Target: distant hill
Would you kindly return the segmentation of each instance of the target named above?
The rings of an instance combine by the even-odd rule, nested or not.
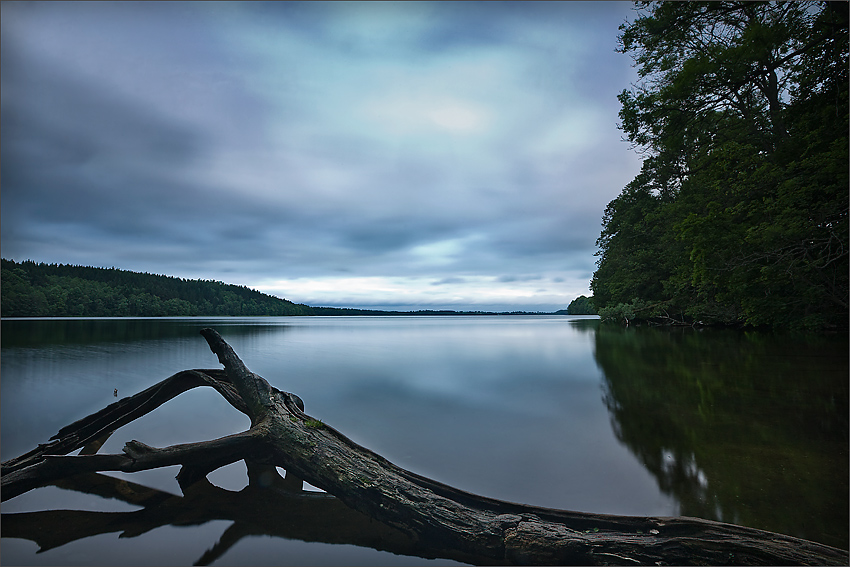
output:
[[[507,313],[473,311],[423,310],[406,312],[308,306],[272,296],[246,287],[209,280],[196,280],[116,269],[40,263],[31,261],[17,262],[3,258],[0,262],[0,314],[4,317],[110,317],[213,316],[372,315],[516,315],[543,314],[518,311]]]
[[[122,270],[25,261],[20,263],[2,258],[0,268],[2,302],[0,312],[3,317],[61,316],[150,316],[240,315],[245,316],[312,315],[312,308],[265,294],[249,288],[210,280],[190,280],[174,277]]]

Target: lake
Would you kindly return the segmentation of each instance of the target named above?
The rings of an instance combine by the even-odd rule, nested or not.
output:
[[[402,317],[330,317],[2,320],[1,457],[3,461],[27,452],[69,424],[117,400],[136,393],[185,368],[221,368],[198,331],[205,326],[217,329],[251,370],[304,400],[306,412],[402,467],[467,491],[515,502],[598,513],[663,516],[690,515],[766,529],[848,548],[848,335],[801,335],[705,329],[624,328],[601,326],[595,317],[545,316],[406,316]],[[166,565],[208,563],[226,565],[423,565],[447,563],[337,541],[319,518],[310,526],[283,526],[286,511],[237,530],[226,514],[203,520],[144,524],[141,506],[68,487],[35,489],[2,504],[2,561],[8,565]],[[209,388],[195,388],[114,433],[99,452],[116,454],[131,438],[158,447],[219,437],[247,429],[250,421]],[[95,531],[53,540],[43,552],[26,534],[39,532],[32,522],[49,516],[84,533],[85,522],[101,522]],[[175,467],[132,474],[106,474],[179,496]],[[210,474],[210,481],[228,491],[240,491],[247,483],[245,464],[236,463]]]

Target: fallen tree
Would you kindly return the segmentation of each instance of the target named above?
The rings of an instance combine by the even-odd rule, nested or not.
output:
[[[471,494],[400,468],[375,453],[355,443],[330,426],[305,414],[303,402],[295,395],[272,388],[266,380],[250,371],[214,329],[200,331],[225,370],[189,370],[180,372],[150,388],[65,427],[47,443],[2,465],[2,499],[7,500],[37,487],[82,479],[99,471],[131,472],[180,464],[177,480],[186,497],[211,488],[205,476],[218,468],[242,460],[246,462],[251,490],[300,489],[302,479],[330,494],[351,511],[352,541],[371,541],[370,547],[426,557],[439,557],[480,564],[848,564],[848,552],[822,544],[752,528],[688,517],[646,517],[593,514],[523,505]],[[96,452],[115,430],[193,387],[212,386],[234,407],[252,420],[248,431],[209,441],[156,448],[134,440],[126,443],[122,454],[102,455]],[[19,521],[19,525],[40,521],[36,515]],[[362,532],[363,517],[376,521]],[[286,469],[286,478],[280,478],[274,467]],[[174,521],[153,515],[153,523]],[[191,517],[191,498],[183,506]],[[294,505],[286,499],[279,501],[282,506]],[[158,506],[163,498],[150,498]],[[68,455],[79,448],[79,455]]]

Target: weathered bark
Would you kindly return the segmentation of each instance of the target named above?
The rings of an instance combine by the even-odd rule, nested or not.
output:
[[[431,557],[457,558],[471,563],[566,564],[848,564],[848,552],[821,544],[760,530],[694,518],[637,517],[591,514],[516,504],[467,493],[403,469],[354,442],[331,427],[305,414],[300,398],[273,388],[261,377],[251,372],[215,330],[200,331],[226,371],[195,370],[179,373],[160,384],[61,430],[51,443],[3,465],[3,499],[70,475],[105,470],[133,471],[182,463],[178,480],[185,493],[215,468],[243,459],[248,463],[249,475],[258,478],[264,467],[278,466],[337,497],[344,504],[402,534],[414,543],[404,548]],[[132,440],[124,447],[124,455],[96,455],[96,444],[115,429],[180,393],[199,384],[213,386],[252,421],[249,431],[212,441],[157,449]],[[61,456],[83,446],[79,456]]]

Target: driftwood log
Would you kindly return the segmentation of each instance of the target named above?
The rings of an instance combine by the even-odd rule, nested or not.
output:
[[[225,370],[191,370],[180,372],[146,390],[65,427],[47,443],[22,456],[2,463],[2,500],[6,500],[38,487],[56,483],[89,492],[102,491],[141,503],[146,509],[122,514],[76,513],[91,516],[89,523],[73,522],[81,533],[60,536],[33,529],[34,524],[68,523],[64,511],[15,514],[3,518],[3,534],[35,539],[38,532],[44,549],[78,537],[122,529],[122,522],[144,518],[149,529],[163,524],[222,518],[235,519],[234,529],[201,562],[211,560],[244,535],[267,532],[244,514],[246,509],[279,507],[276,513],[327,514],[339,525],[333,535],[291,534],[286,536],[315,541],[337,541],[425,557],[452,559],[475,564],[678,564],[848,565],[848,551],[772,532],[696,518],[617,516],[550,509],[507,502],[471,494],[403,469],[354,442],[330,426],[305,414],[303,402],[295,395],[272,388],[266,380],[250,371],[215,330],[205,328],[201,333]],[[133,440],[125,444],[123,454],[101,455],[96,453],[112,432],[189,389],[203,385],[214,387],[231,405],[251,418],[248,431],[209,441],[157,448]],[[184,494],[179,505],[162,507],[172,496],[93,473],[100,471],[136,471],[181,464],[177,479]],[[216,469],[244,459],[248,468],[249,486],[238,494],[212,486],[205,477]],[[333,496],[299,493],[301,478]],[[285,479],[277,474],[275,466],[287,470]]]

